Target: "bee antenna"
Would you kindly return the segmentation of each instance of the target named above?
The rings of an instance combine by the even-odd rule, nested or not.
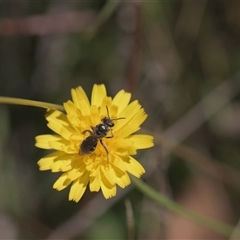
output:
[[[121,118],[110,119],[112,120],[116,120],[125,119],[125,117],[121,117]],[[110,118],[108,107],[106,106],[108,117]]]
[[[110,118],[108,107],[106,106],[107,113],[109,118]]]
[[[124,117],[119,117],[121,118],[110,119],[112,120],[116,120],[127,119]]]

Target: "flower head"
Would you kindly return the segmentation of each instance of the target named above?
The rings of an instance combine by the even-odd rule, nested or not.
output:
[[[48,127],[56,133],[55,135],[40,135],[36,137],[36,146],[45,149],[54,149],[55,151],[39,160],[38,163],[40,170],[50,170],[53,172],[64,172],[54,184],[53,189],[62,190],[72,183],[69,195],[69,199],[78,202],[84,193],[88,184],[91,192],[101,190],[105,198],[109,198],[116,195],[116,185],[123,188],[130,184],[129,173],[139,178],[145,171],[141,164],[131,156],[137,154],[137,149],[145,149],[153,146],[153,137],[149,135],[139,134],[132,134],[140,129],[140,125],[143,123],[147,116],[140,104],[136,100],[130,103],[131,94],[123,90],[119,91],[113,99],[106,94],[106,89],[104,85],[94,85],[90,102],[83,89],[79,87],[71,91],[73,101],[68,101],[63,105],[66,113],[56,110],[51,110],[47,112],[46,118],[48,122]],[[109,126],[106,121],[111,122]]]

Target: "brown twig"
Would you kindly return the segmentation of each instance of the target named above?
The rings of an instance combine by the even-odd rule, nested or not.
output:
[[[84,11],[82,12],[65,12],[57,14],[39,15],[18,19],[5,19],[0,21],[0,35],[4,36],[17,35],[39,35],[54,34],[76,32],[81,32],[83,31],[92,24],[96,17],[96,11]]]
[[[135,28],[133,34],[131,50],[129,58],[127,65],[125,83],[126,81],[126,89],[131,92],[134,92],[139,76],[140,67],[141,61],[141,57],[142,37],[143,32],[142,25],[142,21],[141,10],[139,2],[134,2],[135,10]]]

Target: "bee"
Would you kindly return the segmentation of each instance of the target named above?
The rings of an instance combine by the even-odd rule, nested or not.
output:
[[[101,123],[96,125],[97,126],[91,126],[91,130],[88,129],[83,131],[82,134],[89,133],[90,135],[86,138],[83,141],[80,146],[79,153],[79,155],[85,154],[89,154],[93,153],[96,148],[99,141],[105,150],[108,157],[109,152],[106,145],[105,144],[102,139],[105,138],[113,138],[114,136],[112,130],[113,126],[114,128],[114,123],[113,121],[122,119],[126,119],[125,118],[121,118],[111,119],[109,115],[108,107],[106,106],[108,116],[101,119]],[[111,135],[107,136],[110,131]]]

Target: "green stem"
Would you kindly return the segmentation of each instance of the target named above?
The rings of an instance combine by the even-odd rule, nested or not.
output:
[[[120,2],[120,0],[108,0],[105,4],[103,8],[101,10],[95,21],[92,26],[88,29],[86,31],[85,35],[89,40],[93,38],[95,35],[99,27],[106,21],[110,18],[113,13],[117,8]]]
[[[60,111],[64,111],[64,110],[63,106],[55,104],[48,103],[39,101],[35,101],[31,100],[17,98],[7,97],[1,97],[0,95],[0,104],[8,104],[23,105],[37,107],[49,109],[55,109]]]
[[[218,221],[202,215],[193,211],[188,209],[189,208],[184,207],[170,199],[161,194],[150,187],[142,181],[141,180],[131,176],[132,181],[139,190],[151,199],[155,201],[161,205],[162,206],[170,210],[195,222],[215,231],[216,232],[228,237],[230,237],[234,230],[236,234],[240,234],[240,230],[235,228],[232,226]]]

